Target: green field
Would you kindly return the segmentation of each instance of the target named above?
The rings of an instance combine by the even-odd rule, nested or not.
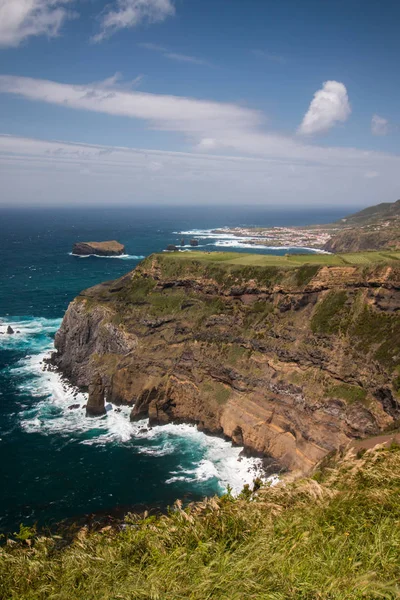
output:
[[[353,253],[339,254],[287,254],[283,256],[266,254],[264,255],[258,254],[231,252],[209,252],[194,251],[190,252],[179,252],[163,253],[162,258],[170,258],[174,260],[194,260],[206,263],[221,263],[234,265],[259,266],[263,267],[274,266],[286,268],[295,267],[307,264],[316,265],[340,266],[357,265],[370,265],[380,263],[387,263],[400,261],[400,251],[369,251]]]

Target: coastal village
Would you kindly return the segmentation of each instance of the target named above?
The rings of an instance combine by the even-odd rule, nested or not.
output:
[[[325,245],[330,239],[336,230],[329,228],[316,227],[314,228],[295,228],[285,227],[261,228],[248,228],[236,227],[234,228],[225,228],[213,230],[212,233],[223,235],[231,235],[245,239],[246,243],[253,245],[260,245],[282,247],[303,247],[322,250]]]

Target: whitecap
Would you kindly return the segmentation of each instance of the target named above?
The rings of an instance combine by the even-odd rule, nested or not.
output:
[[[96,258],[111,259],[133,260],[140,260],[145,258],[145,256],[143,255],[136,255],[124,254],[116,256],[105,256],[94,254],[84,255],[80,255],[70,252],[68,254],[75,257],[85,259],[83,258],[88,258],[92,257]]]
[[[245,484],[251,484],[256,477],[263,477],[262,461],[258,458],[240,457],[241,449],[220,438],[207,435],[197,430],[196,426],[185,424],[169,424],[162,426],[150,427],[147,419],[130,423],[131,406],[118,407],[111,404],[110,409],[103,418],[86,418],[84,408],[88,395],[71,385],[57,372],[42,362],[54,351],[53,336],[60,324],[60,319],[9,319],[1,322],[1,327],[6,328],[10,324],[22,333],[6,336],[16,341],[18,334],[30,353],[8,369],[22,395],[27,397],[26,405],[17,416],[20,426],[25,432],[46,435],[54,435],[86,445],[128,444],[132,452],[157,457],[175,454],[182,457],[182,461],[190,464],[166,475],[166,482],[185,481],[193,484],[213,481],[222,493],[230,486],[234,494],[239,493]],[[81,408],[70,409],[71,405],[77,405]]]

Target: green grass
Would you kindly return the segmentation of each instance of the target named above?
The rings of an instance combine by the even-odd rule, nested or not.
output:
[[[328,459],[315,478],[299,480],[291,484],[263,488],[254,495],[245,492],[236,500],[229,496],[211,499],[184,509],[178,502],[168,516],[142,518],[130,516],[125,529],[90,532],[84,527],[70,544],[59,537],[35,536],[31,530],[22,528],[18,543],[0,549],[0,597],[9,600],[314,600],[362,600],[395,599],[400,597],[400,502],[400,447],[394,446],[386,450],[347,455],[338,462]]]
[[[341,330],[345,330],[348,324],[348,319],[350,308],[347,304],[347,293],[344,291],[330,291],[317,306],[311,321],[311,328],[314,333],[325,334],[330,334],[337,333]]]
[[[340,266],[353,265],[370,265],[400,260],[400,251],[387,252],[369,251],[356,253],[336,254],[288,254],[283,256],[263,254],[257,254],[230,252],[213,252],[209,253],[198,251],[181,253],[179,252],[169,254],[165,253],[156,256],[162,257],[162,261],[199,261],[203,263],[221,263],[233,265],[262,266],[274,266],[292,268],[302,265]]]
[[[343,383],[333,386],[328,389],[328,396],[334,398],[344,399],[347,403],[351,404],[357,402],[363,402],[366,398],[367,392],[358,386]]]

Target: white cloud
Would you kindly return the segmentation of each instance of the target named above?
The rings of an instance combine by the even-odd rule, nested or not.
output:
[[[312,135],[326,132],[339,122],[345,122],[350,115],[351,109],[346,88],[344,84],[336,81],[326,81],[321,89],[316,92],[307,112],[304,117],[298,131],[302,135]]]
[[[193,64],[208,66],[210,66],[208,62],[202,59],[188,55],[170,52],[167,52],[163,54],[167,58],[180,62],[185,62]]]
[[[154,23],[164,21],[166,18],[175,14],[175,8],[172,0],[116,0],[102,16],[101,21],[101,31],[93,37],[93,41],[99,42],[112,35],[122,29],[129,28],[133,28],[143,23]]]
[[[146,120],[151,127],[160,130],[181,132],[198,141],[204,137],[216,137],[204,134],[212,131],[220,136],[221,141],[232,130],[250,131],[257,128],[261,120],[261,116],[258,112],[232,104],[207,101],[169,95],[162,95],[116,89],[99,84],[81,85],[63,84],[51,81],[13,76],[0,76],[0,93],[11,93],[33,100],[56,104],[75,109],[86,110]]]
[[[328,147],[305,143],[301,138],[294,136],[287,136],[267,131],[265,127],[265,116],[260,112],[240,105],[169,95],[155,94],[110,87],[110,80],[114,86],[116,81],[115,76],[104,83],[84,85],[63,84],[51,81],[13,76],[0,76],[0,93],[9,93],[34,101],[39,101],[71,109],[97,112],[144,121],[150,129],[166,132],[177,132],[196,149],[205,152],[237,154],[267,158],[276,162],[289,162],[293,165],[319,165],[329,168],[344,169],[362,169],[362,173],[369,171],[381,171],[380,165],[385,162],[388,166],[399,163],[399,158],[394,155],[361,150],[354,148]]]
[[[138,46],[145,49],[161,53],[165,57],[171,60],[188,63],[207,66],[211,66],[211,64],[203,59],[189,55],[173,52],[172,52],[165,47],[156,44],[150,43],[139,43]]]
[[[67,11],[66,5],[74,0],[0,0],[0,47],[15,47],[28,38],[32,36],[45,35],[52,37],[57,35],[63,23],[68,17],[72,17],[73,13]]]
[[[389,132],[389,121],[386,119],[376,114],[374,114],[371,120],[371,131],[373,135],[378,136],[384,136],[388,134]]]
[[[303,162],[290,158],[256,158],[162,151],[41,140],[0,135],[0,171],[1,203],[11,205],[57,204],[61,205],[102,204],[108,206],[115,204],[152,204],[244,205],[277,206],[309,205],[344,206],[344,211],[355,205],[373,204],[380,198],[397,198],[400,157],[364,153],[363,158],[360,151],[357,161],[349,162],[349,156],[344,156],[344,166],[335,163],[318,165],[313,161]],[[367,179],[364,174],[380,163],[380,178]]]

